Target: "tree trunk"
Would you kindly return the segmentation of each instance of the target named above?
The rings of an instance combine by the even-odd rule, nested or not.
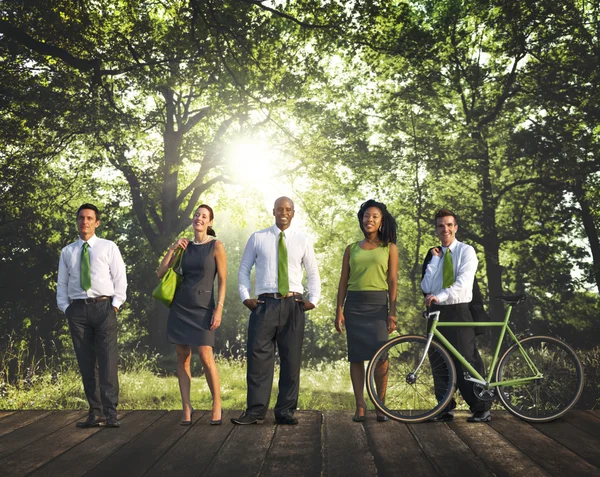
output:
[[[592,212],[592,208],[586,196],[585,190],[582,178],[577,178],[575,185],[575,195],[580,206],[581,219],[588,239],[591,251],[593,263],[593,268],[594,278],[598,289],[600,292],[600,241]]]

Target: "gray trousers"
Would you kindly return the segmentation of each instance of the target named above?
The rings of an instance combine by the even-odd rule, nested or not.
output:
[[[89,404],[89,412],[97,416],[116,417],[117,411],[119,387],[117,370],[118,360],[117,333],[117,318],[111,300],[105,300],[91,304],[73,303],[66,310],[71,335],[82,378],[85,394]]]
[[[276,417],[292,415],[297,408],[299,387],[302,347],[305,323],[304,305],[295,300],[303,298],[298,295],[281,299],[267,298],[252,311],[249,320],[247,352],[247,414],[263,419],[268,409],[274,376],[275,350],[276,344],[279,353],[280,363],[279,390],[277,401],[274,411]]]

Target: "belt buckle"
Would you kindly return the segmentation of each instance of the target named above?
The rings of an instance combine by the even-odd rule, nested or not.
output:
[[[95,303],[95,298],[91,297],[93,298],[86,298],[84,299],[84,303],[87,305]]]

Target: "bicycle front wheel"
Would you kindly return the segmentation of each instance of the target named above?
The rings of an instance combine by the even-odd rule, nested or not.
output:
[[[582,393],[584,381],[582,364],[573,349],[565,343],[555,338],[543,336],[533,336],[519,341],[525,354],[516,343],[506,351],[499,363],[496,373],[496,382],[527,378],[536,375],[525,357],[526,354],[540,374],[539,378],[512,385],[498,386],[498,394],[505,408],[518,417],[531,422],[545,422],[553,420],[561,416],[574,406]]]
[[[391,340],[381,347],[369,363],[366,376],[368,393],[377,408],[391,419],[404,422],[421,422],[429,419],[444,409],[452,398],[456,379],[456,371],[450,355],[443,347],[432,340],[429,349],[426,353],[427,338],[420,336],[406,335]],[[377,393],[376,380],[377,376],[382,383],[387,376],[387,386],[385,394],[381,399]],[[414,373],[421,361],[421,367]]]

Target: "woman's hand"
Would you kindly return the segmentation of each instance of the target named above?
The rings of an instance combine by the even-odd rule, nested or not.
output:
[[[210,330],[214,330],[218,328],[220,326],[222,318],[222,307],[219,305],[217,305],[213,312],[210,328]]]
[[[343,333],[343,329],[345,326],[345,319],[343,313],[341,311],[336,314],[335,327],[338,333]]]
[[[389,334],[396,330],[397,326],[397,321],[395,316],[391,315],[389,315],[387,320],[388,334]]]
[[[182,248],[184,250],[186,249],[190,241],[186,238],[181,238],[174,242],[175,243],[171,246],[171,250],[174,251],[178,248]]]

